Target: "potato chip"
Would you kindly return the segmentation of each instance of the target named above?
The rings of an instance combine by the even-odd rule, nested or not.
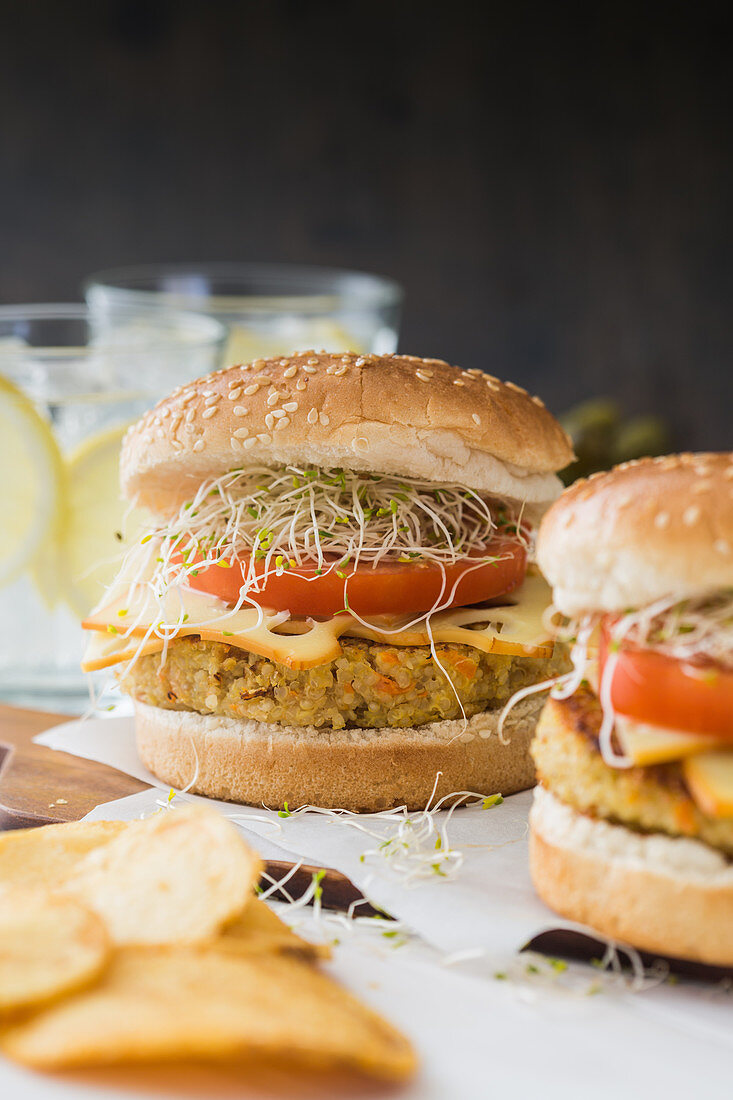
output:
[[[52,825],[0,833],[0,894],[19,886],[38,887],[53,887],[73,874],[83,858],[94,849],[107,844],[127,827],[123,821],[102,821]]]
[[[100,974],[111,951],[105,926],[98,916],[71,899],[36,892],[17,890],[0,898],[0,1014],[4,1017],[18,1011],[38,1006],[88,984]]]
[[[224,950],[243,951],[253,954],[284,954],[293,955],[306,960],[327,959],[331,957],[330,948],[324,944],[314,944],[302,938],[280,919],[266,903],[257,899],[252,899],[241,914],[223,928],[221,935],[211,942],[211,946]]]
[[[386,1080],[404,1080],[415,1068],[415,1056],[409,1041],[387,1022],[314,967],[287,956],[257,956],[219,952],[209,946],[121,949],[96,987],[43,1010],[28,1021],[8,1029],[0,1039],[0,1045],[7,1055],[31,1067],[50,1069],[170,1061],[182,1059],[222,1061],[271,1059],[294,1067],[349,1068]]]
[[[162,811],[145,820],[129,823],[112,841],[88,855],[73,876],[63,886],[63,890],[92,908],[105,920],[113,942],[119,945],[186,943],[210,937],[246,906],[260,872],[260,860],[241,838],[235,826],[210,807],[189,804],[181,808]]]

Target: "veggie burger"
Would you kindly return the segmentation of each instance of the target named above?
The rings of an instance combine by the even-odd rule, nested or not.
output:
[[[176,390],[129,430],[120,459],[123,494],[152,516],[150,527],[128,554],[116,583],[84,625],[91,633],[85,669],[118,665],[122,685],[135,701],[138,752],[152,772],[167,783],[219,798],[277,806],[311,804],[369,812],[405,803],[412,809],[457,791],[510,792],[532,785],[533,767],[528,749],[540,703],[534,697],[517,706],[500,737],[497,716],[515,691],[546,679],[563,667],[541,622],[550,591],[530,561],[535,525],[562,488],[555,472],[573,459],[569,439],[539,398],[477,370],[463,371],[437,359],[305,352],[228,368]]]
[[[723,966],[733,965],[733,453],[708,453],[639,460],[574,484],[549,511],[539,533],[538,561],[554,589],[554,602],[574,640],[574,671],[555,689],[541,717],[533,750],[540,781],[531,814],[531,871],[539,895],[559,913],[647,951]],[[589,654],[598,652],[597,670]]]

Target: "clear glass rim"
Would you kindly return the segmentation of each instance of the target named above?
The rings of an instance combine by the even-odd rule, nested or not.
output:
[[[114,327],[104,332],[104,343],[91,342],[77,346],[32,344],[17,348],[0,346],[0,353],[3,357],[11,355],[25,356],[29,354],[64,357],[70,354],[80,355],[96,353],[103,349],[107,353],[135,353],[183,347],[187,349],[223,347],[227,335],[224,326],[214,318],[199,312],[168,309],[147,314],[151,320],[162,319],[181,325],[181,332],[147,330],[144,344],[131,340],[119,339]],[[89,325],[92,330],[98,317],[85,303],[20,303],[0,305],[0,326],[5,322],[55,322],[74,321]],[[130,321],[140,321],[140,315],[130,312]]]
[[[82,289],[87,298],[96,291],[103,291],[125,304],[150,306],[161,300],[184,303],[187,309],[206,304],[219,313],[278,312],[286,307],[303,313],[318,312],[336,307],[396,308],[403,302],[404,291],[396,281],[388,277],[360,271],[311,265],[223,261],[199,263],[161,263],[113,268],[93,273],[84,280]],[[150,284],[166,276],[200,278],[232,285],[232,289],[198,295],[182,290],[163,291]],[[234,286],[248,281],[262,288],[256,293],[237,292]]]

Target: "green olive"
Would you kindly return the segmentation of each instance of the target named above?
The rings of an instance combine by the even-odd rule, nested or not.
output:
[[[621,425],[614,440],[611,456],[611,465],[645,456],[655,456],[667,453],[670,448],[670,435],[668,427],[662,420],[653,416],[641,416],[627,421]]]

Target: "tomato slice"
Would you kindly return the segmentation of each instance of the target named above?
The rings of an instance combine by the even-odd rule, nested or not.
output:
[[[250,595],[259,605],[276,610],[287,610],[296,615],[323,617],[332,615],[348,607],[361,615],[415,615],[430,611],[439,602],[451,607],[470,605],[503,596],[521,584],[526,571],[526,549],[515,540],[497,537],[480,554],[464,558],[454,564],[445,566],[445,586],[443,590],[443,574],[438,564],[426,562],[382,562],[373,567],[369,564],[339,568],[335,562],[326,564],[321,575],[317,574],[317,565],[292,567],[279,576],[272,574],[261,582],[260,591]],[[210,566],[200,569],[196,576],[190,575],[187,582],[193,588],[214,595],[231,604],[237,602],[249,562],[234,559],[228,567]],[[481,558],[489,555],[500,560],[482,562]],[[264,566],[258,562],[257,571],[260,576],[264,573]]]
[[[617,713],[638,721],[665,728],[703,734],[712,734],[733,739],[733,671],[714,665],[695,666],[656,651],[622,643],[617,659],[610,693],[612,707]],[[600,663],[601,677],[608,659],[610,623],[605,623],[601,632]]]

